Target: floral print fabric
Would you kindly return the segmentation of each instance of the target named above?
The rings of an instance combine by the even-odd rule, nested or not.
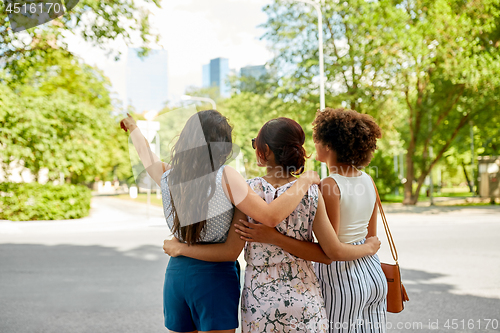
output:
[[[242,332],[315,332],[327,332],[328,324],[320,289],[312,263],[299,258],[271,244],[257,243],[246,243],[245,252],[245,259],[247,263],[241,306],[242,316]],[[305,241],[313,241],[312,227],[318,203],[318,188],[315,184],[309,190],[293,213],[276,227],[278,231],[288,236]],[[289,183],[276,189],[263,178],[258,177],[247,181],[250,187],[268,203],[272,201],[292,186],[294,182]],[[253,219],[249,218],[249,222],[254,223]]]

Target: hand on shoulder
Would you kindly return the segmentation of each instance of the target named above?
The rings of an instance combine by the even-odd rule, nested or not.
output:
[[[303,181],[310,186],[315,184],[318,185],[320,184],[321,180],[318,173],[316,171],[308,170],[310,171],[305,171],[304,173],[300,175],[299,180],[301,180]]]

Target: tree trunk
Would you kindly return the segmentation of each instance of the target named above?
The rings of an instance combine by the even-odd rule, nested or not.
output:
[[[406,156],[406,182],[404,185],[404,194],[403,205],[412,205],[412,197],[413,191],[412,187],[414,178],[414,164],[413,157],[415,150],[416,144],[412,124],[412,117],[411,115],[409,120],[410,126],[410,140]]]
[[[40,169],[36,169],[33,174],[34,178],[34,182],[38,183],[39,181],[39,177]],[[24,182],[24,179],[23,180]]]
[[[414,163],[413,158],[415,151],[415,138],[413,137],[413,133],[410,133],[412,138],[410,141],[406,157],[406,182],[404,185],[404,196],[403,205],[415,205],[416,203],[413,199],[413,187],[412,189],[414,178]],[[410,127],[410,132],[413,132],[411,126]]]
[[[413,193],[412,184],[413,186],[414,174],[414,165],[412,157],[413,154],[410,154],[410,149],[408,149],[408,152],[406,156],[406,166],[407,164],[406,173],[406,182],[404,185],[404,197],[403,204],[406,205],[413,205],[415,204],[412,199]]]
[[[418,201],[419,195],[422,187],[425,181],[425,179],[430,172],[430,168],[427,172],[422,173],[417,181],[417,187],[415,192],[412,197],[413,206],[414,204],[415,206]],[[432,169],[432,166],[431,167]]]
[[[465,164],[462,162],[463,171],[468,185],[469,189],[471,193],[474,193],[473,187],[466,170]]]

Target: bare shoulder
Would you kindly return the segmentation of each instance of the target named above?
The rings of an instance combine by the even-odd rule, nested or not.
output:
[[[331,196],[339,193],[339,189],[336,181],[331,177],[328,177],[321,180],[320,187],[320,191],[322,192],[324,196]]]
[[[247,186],[245,179],[243,177],[237,170],[230,166],[225,166],[223,170],[222,185],[223,183],[224,187],[228,186],[228,185],[234,189],[238,188],[238,189],[242,187],[243,186]]]
[[[171,169],[171,165],[167,163],[163,162],[162,163],[163,173],[164,173],[169,170]]]
[[[222,181],[225,183],[225,180],[230,181],[235,178],[239,176],[241,177],[241,176],[237,170],[232,167],[228,165],[226,165],[223,170],[223,176],[224,176]]]
[[[230,166],[226,166],[223,171],[222,184],[223,190],[228,198],[233,204],[237,206],[246,198],[249,193],[249,186],[241,174],[237,170]]]

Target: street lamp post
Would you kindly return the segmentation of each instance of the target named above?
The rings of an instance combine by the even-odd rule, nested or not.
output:
[[[470,125],[470,133],[471,145],[470,143],[471,149],[471,178],[472,196],[476,196],[476,192],[474,191],[475,181],[475,165],[474,154],[475,156],[474,149],[474,139],[473,124],[471,120]]]
[[[310,0],[292,0],[297,1],[309,4],[313,6],[316,10],[318,17],[318,29],[319,49],[319,53],[320,85],[320,108],[322,111],[326,108],[325,101],[325,86],[324,63],[323,38],[323,21],[321,8],[320,3]],[[321,177],[324,178],[327,176],[327,168],[325,163],[321,163]]]
[[[213,99],[205,97],[199,97],[187,95],[184,95],[180,97],[183,100],[191,100],[207,102],[211,104],[213,109],[216,110],[216,103]]]

